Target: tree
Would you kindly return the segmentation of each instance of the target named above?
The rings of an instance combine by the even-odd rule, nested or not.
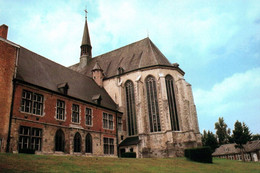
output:
[[[225,144],[229,142],[230,135],[230,131],[229,127],[227,130],[227,125],[224,121],[223,117],[219,117],[218,123],[217,121],[215,124],[216,134],[218,139],[219,145]]]
[[[244,156],[244,147],[243,145],[247,143],[247,142],[251,140],[252,136],[251,138],[251,134],[249,130],[249,129],[243,121],[243,124],[237,120],[234,125],[233,135],[234,141],[237,145],[234,147],[239,148],[240,148],[242,157],[242,160],[245,161]]]
[[[218,146],[217,138],[216,137],[211,131],[207,131],[207,133],[204,129],[202,137],[202,142],[203,146],[209,146],[211,149],[211,153],[213,153]]]
[[[260,140],[260,134],[256,134],[252,135],[252,141],[255,140]]]

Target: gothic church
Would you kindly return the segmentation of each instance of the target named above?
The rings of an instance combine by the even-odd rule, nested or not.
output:
[[[177,63],[171,64],[149,38],[144,39],[96,57],[92,57],[92,48],[88,28],[87,17],[83,33],[79,63],[66,67],[47,59],[7,39],[8,26],[0,25],[0,128],[0,152],[66,155],[100,156],[119,157],[126,152],[135,152],[138,158],[153,157],[175,157],[182,156],[185,148],[201,146],[201,140],[196,111],[191,86],[184,78],[184,72]]]

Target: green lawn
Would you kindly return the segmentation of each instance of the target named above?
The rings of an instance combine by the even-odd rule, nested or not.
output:
[[[0,172],[114,172],[118,172],[122,173],[127,172],[133,172],[137,173],[142,172],[178,172],[185,173],[183,172],[193,173],[202,172],[213,173],[215,172],[222,173],[226,172],[231,173],[240,173],[251,172],[260,173],[260,163],[247,162],[245,163],[239,161],[235,161],[220,159],[214,159],[212,164],[206,164],[189,161],[184,158],[168,158],[164,159],[160,158],[134,159],[109,158],[97,157],[64,156],[52,156],[17,154],[0,154]]]

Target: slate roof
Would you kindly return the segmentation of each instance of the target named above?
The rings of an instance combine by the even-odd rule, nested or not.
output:
[[[90,59],[88,61],[87,67],[80,69],[79,67],[79,63],[72,66],[70,68],[83,74],[90,76],[92,75],[91,71],[94,67],[97,62],[103,70],[105,75],[105,78],[109,78],[114,76],[118,74],[118,69],[119,67],[123,68],[125,73],[143,68],[154,66],[163,66],[177,69],[184,74],[184,72],[179,68],[172,65],[168,60],[160,51],[148,37],[144,39],[136,42],[120,48],[104,54]]]
[[[232,154],[236,154],[240,153],[240,149],[239,148],[235,148],[235,143],[231,144],[226,144],[222,145],[218,148],[216,149],[214,153],[211,154],[214,156],[223,155]],[[254,141],[250,141],[245,145],[244,146],[246,152],[252,152],[258,150],[260,150],[260,140],[256,140]]]
[[[119,147],[124,146],[137,145],[139,143],[139,139],[138,136],[133,136],[135,137],[129,137],[123,140],[119,145]]]
[[[96,103],[92,99],[92,97],[100,94],[102,99],[101,106],[111,109],[116,110],[117,106],[105,90],[104,88],[100,88],[95,82],[92,78],[88,77],[63,66],[45,58],[33,52],[21,47],[20,50],[18,60],[18,66],[16,79],[24,81],[34,85],[42,87],[55,92],[59,92],[58,87],[61,84],[67,83],[69,87],[67,95],[76,98],[92,103]]]

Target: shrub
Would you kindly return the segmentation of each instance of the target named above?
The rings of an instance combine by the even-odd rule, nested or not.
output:
[[[136,158],[136,152],[124,152],[126,153],[122,153],[121,157],[126,158]]]
[[[33,149],[21,149],[20,148],[19,153],[34,154],[35,154],[35,150]]]
[[[211,151],[210,147],[199,147],[201,148],[197,148],[185,149],[185,157],[191,160],[204,163],[212,163],[212,158]]]

